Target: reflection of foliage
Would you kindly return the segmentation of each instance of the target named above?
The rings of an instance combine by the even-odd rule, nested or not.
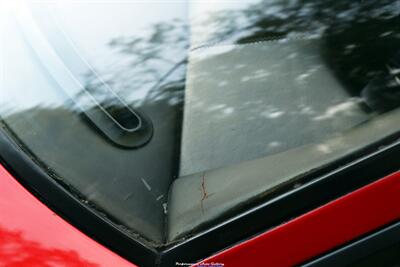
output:
[[[170,22],[164,23],[158,23],[153,26],[148,36],[144,37],[136,37],[126,38],[122,37],[113,39],[109,42],[110,47],[123,54],[129,55],[130,65],[138,71],[134,74],[138,74],[135,78],[140,79],[144,77],[143,83],[153,83],[155,87],[161,86],[166,82],[171,81],[170,76],[182,65],[186,62],[186,57],[185,52],[189,47],[189,31],[187,23],[181,20],[175,19]],[[180,75],[177,80],[184,79]],[[159,69],[167,69],[163,72]]]
[[[333,28],[326,37],[327,59],[338,73],[341,80],[348,84],[348,88],[363,88],[368,82],[386,69],[385,67],[400,49],[400,16],[400,8],[391,7],[393,9],[385,8],[381,9],[389,12],[396,12],[399,14],[386,14],[382,12],[370,11],[371,17],[367,18],[367,14],[357,16],[355,20],[348,23],[347,27]]]
[[[186,60],[189,47],[189,33],[196,41],[196,35],[207,33],[207,37],[199,43],[191,43],[192,49],[217,43],[222,41],[230,43],[245,43],[263,40],[283,38],[321,37],[326,41],[322,50],[328,63],[336,72],[338,76],[345,84],[353,95],[358,95],[367,82],[383,69],[387,61],[394,55],[400,44],[399,26],[400,2],[393,0],[368,0],[358,1],[336,0],[282,0],[270,1],[266,0],[251,4],[241,9],[212,11],[191,21],[190,30],[187,22],[179,19],[157,23],[150,28],[145,36],[122,36],[109,41],[110,48],[125,56],[127,62],[120,68],[110,68],[110,73],[105,75],[105,81],[124,96],[140,91],[135,100],[143,101],[168,99],[173,103],[182,102]],[[87,89],[93,92],[100,92],[103,85],[96,78],[89,75]],[[174,88],[174,90],[165,90],[165,88]]]
[[[219,42],[243,43],[284,38],[292,39],[303,38],[315,38],[319,37],[324,40],[321,52],[327,63],[332,68],[348,90],[354,96],[360,96],[364,87],[378,75],[381,75],[387,71],[387,65],[400,49],[400,1],[394,0],[384,0],[380,1],[368,0],[361,1],[331,0],[320,1],[312,0],[281,0],[277,1],[261,1],[242,10],[232,11],[228,10],[214,14],[196,27],[193,32],[200,32],[205,30],[201,25],[213,25],[209,28],[217,30],[209,35],[207,40],[203,40],[197,47],[213,45]],[[388,92],[383,84],[380,91],[374,93],[375,97],[385,94],[385,101],[394,101],[389,109],[399,105],[399,88],[392,90],[387,98]],[[387,107],[381,107],[384,111]],[[384,102],[379,105],[386,105]]]
[[[174,44],[175,45],[174,49],[181,51],[188,48],[188,37],[189,33],[187,23],[176,19],[167,23],[158,23],[153,26],[152,31],[146,38],[138,37],[126,38],[122,37],[111,40],[109,44],[111,47],[116,49],[120,52],[129,55],[137,55],[137,57],[131,61],[132,66],[136,66],[142,64],[147,64],[151,61],[160,60],[172,64],[176,63],[170,51],[166,52],[165,50],[170,49],[170,45]],[[167,47],[162,45],[168,45]]]
[[[238,10],[229,10],[221,11],[211,15],[204,20],[199,20],[197,33],[205,28],[201,27],[206,24],[208,28],[217,29],[205,43],[215,43],[219,41],[233,38],[238,43],[267,39],[274,39],[288,36],[288,37],[305,34],[309,35],[322,34],[328,28],[334,28],[336,32],[353,26],[355,22],[366,21],[372,19],[387,19],[400,15],[399,1],[387,0],[378,1],[372,0],[355,1],[337,0],[327,0],[323,1],[313,0],[283,0],[269,1],[266,0],[250,5],[244,9]]]
[[[25,239],[20,232],[8,231],[4,229],[0,229],[1,242],[0,243],[0,259],[9,267],[25,266],[38,267],[62,266],[79,267],[83,266],[88,267],[94,267],[99,265],[87,261],[81,258],[77,252],[73,251],[69,251],[53,248],[44,248],[39,243]]]
[[[129,93],[140,91],[139,97],[134,97],[135,100],[151,100],[155,101],[164,99],[168,99],[173,104],[177,103],[182,101],[182,92],[185,74],[186,55],[189,45],[189,31],[187,23],[179,19],[175,19],[168,22],[154,24],[145,37],[137,36],[115,38],[109,42],[109,46],[118,53],[125,56],[126,62],[115,69],[110,69],[110,72],[106,74],[105,82],[113,88],[116,92],[125,96],[129,99]],[[87,84],[86,89],[100,97],[100,102],[110,99],[101,99],[101,96],[108,95],[103,92],[105,84],[92,73],[89,73],[86,78]],[[159,90],[162,87],[170,90]]]

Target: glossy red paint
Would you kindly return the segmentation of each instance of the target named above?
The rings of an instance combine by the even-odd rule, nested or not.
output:
[[[79,231],[54,213],[37,199],[23,187],[0,165],[0,266],[14,267],[48,267],[52,266],[85,267],[106,266],[131,267],[135,266]]]
[[[400,172],[397,172],[327,204],[251,239],[207,259],[202,263],[222,263],[226,266],[233,267],[238,266],[266,266],[279,267],[294,266],[369,232],[389,223],[400,219]]]

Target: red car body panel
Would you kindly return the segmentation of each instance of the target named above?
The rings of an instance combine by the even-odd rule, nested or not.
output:
[[[133,267],[134,265],[111,251],[87,236],[62,219],[36,198],[21,185],[0,165],[0,266],[15,267],[39,267],[58,266],[85,267],[104,266]]]
[[[271,266],[275,267],[294,266],[354,239],[390,223],[400,219],[400,172],[397,172],[329,203],[266,232],[220,253],[202,262],[206,266],[212,263],[221,263],[225,266]]]

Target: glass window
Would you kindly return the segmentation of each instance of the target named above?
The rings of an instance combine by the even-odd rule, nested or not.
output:
[[[2,45],[1,49],[2,75],[0,114],[4,127],[23,149],[54,178],[103,215],[153,244],[177,239],[235,212],[236,207],[262,197],[277,188],[399,131],[400,105],[400,1],[294,0],[203,1],[18,1],[2,1]]]

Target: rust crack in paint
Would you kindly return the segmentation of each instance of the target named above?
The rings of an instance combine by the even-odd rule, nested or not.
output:
[[[201,184],[202,193],[201,206],[201,210],[203,214],[204,212],[204,200],[209,197],[208,196],[205,186],[205,172],[203,172]]]

